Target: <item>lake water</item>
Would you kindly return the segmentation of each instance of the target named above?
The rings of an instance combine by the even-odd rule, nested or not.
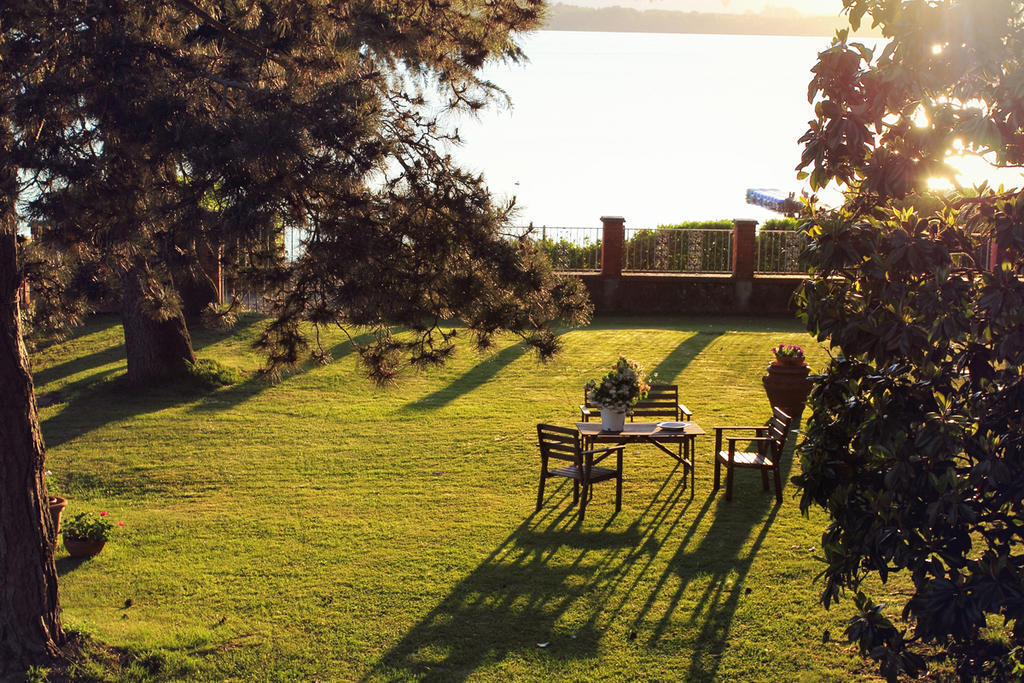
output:
[[[748,187],[799,191],[795,168],[801,153],[797,142],[813,112],[807,100],[807,85],[819,51],[830,46],[828,37],[799,37],[542,31],[527,37],[522,44],[530,60],[527,64],[489,68],[485,75],[506,90],[513,102],[512,109],[488,110],[477,120],[463,120],[459,126],[466,144],[453,153],[466,166],[483,172],[492,192],[499,197],[515,196],[521,209],[517,223],[553,226],[597,226],[602,215],[624,215],[628,229],[689,220],[751,218],[762,221],[779,215],[744,202]]]

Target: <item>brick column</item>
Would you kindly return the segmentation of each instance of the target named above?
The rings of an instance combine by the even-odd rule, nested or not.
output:
[[[734,219],[732,277],[736,279],[753,279],[755,266],[756,251],[755,230],[758,222],[754,220]]]
[[[606,277],[621,277],[624,258],[624,217],[602,216],[601,219],[603,228],[601,256],[601,276]]]

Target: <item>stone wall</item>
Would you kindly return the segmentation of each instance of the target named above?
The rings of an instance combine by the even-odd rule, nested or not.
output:
[[[597,314],[736,314],[793,315],[792,295],[804,276],[784,275],[755,275],[756,220],[734,220],[732,273],[727,275],[666,273],[662,274],[624,274],[622,270],[624,242],[624,218],[605,215],[602,219],[603,231],[601,272],[580,274],[588,289]]]
[[[580,276],[588,289],[597,314],[742,314],[793,315],[794,309],[791,300],[794,291],[803,278],[799,276],[762,276],[746,279],[738,279],[728,275],[653,274],[628,274],[615,277],[596,274],[584,274]]]

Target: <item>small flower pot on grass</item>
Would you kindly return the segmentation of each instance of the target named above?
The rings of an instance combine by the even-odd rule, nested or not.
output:
[[[98,514],[91,512],[80,513],[71,519],[66,521],[63,530],[63,540],[65,548],[72,557],[87,558],[100,553],[109,539],[115,525],[109,518],[109,513],[103,511]],[[121,527],[125,523],[118,521],[117,526]]]
[[[105,545],[105,542],[95,542],[65,538],[64,539],[64,547],[72,557],[85,558],[91,557],[99,553]]]
[[[56,496],[49,496],[49,511],[54,527],[54,544],[61,533],[61,519],[62,513],[67,504],[67,499]]]

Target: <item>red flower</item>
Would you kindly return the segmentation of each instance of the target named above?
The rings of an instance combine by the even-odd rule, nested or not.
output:
[[[102,511],[98,514],[101,516],[108,516],[109,513],[106,511]]]
[[[124,523],[123,521],[119,521],[117,525],[117,526],[122,527],[124,527]]]

